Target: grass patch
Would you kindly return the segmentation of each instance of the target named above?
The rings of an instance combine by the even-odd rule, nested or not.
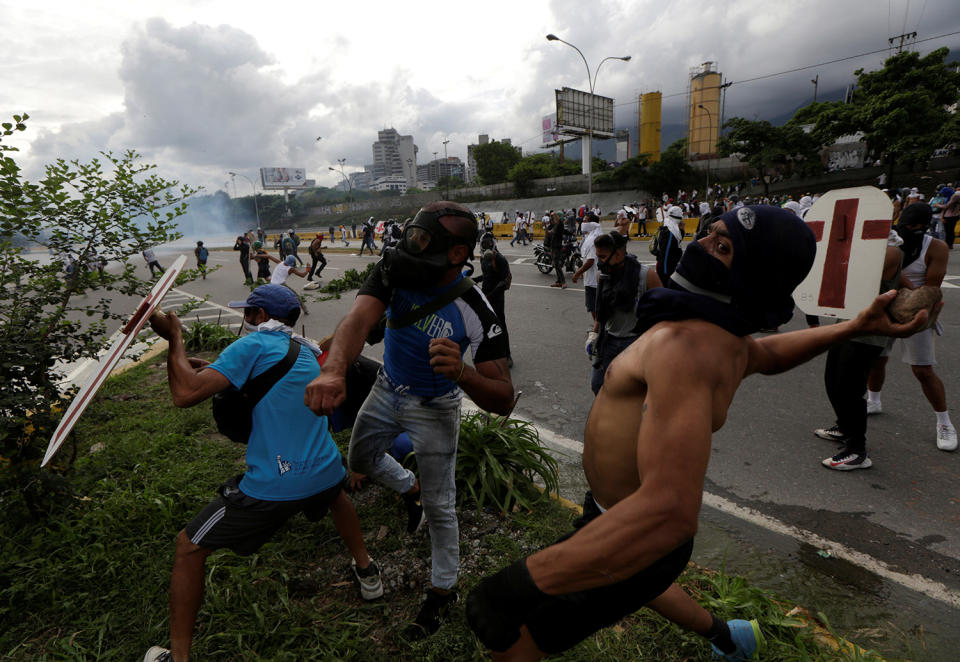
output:
[[[78,459],[66,476],[74,492],[71,502],[44,521],[34,522],[21,512],[5,513],[0,549],[0,658],[15,660],[137,660],[150,645],[167,644],[167,591],[176,532],[212,498],[221,481],[243,470],[243,448],[218,436],[207,402],[183,411],[171,405],[161,358],[110,379],[77,427]],[[399,638],[402,627],[415,615],[429,575],[429,543],[426,536],[406,537],[399,496],[372,486],[353,495],[370,551],[383,568],[386,597],[375,603],[363,603],[349,577],[349,557],[329,518],[315,524],[296,517],[256,555],[244,558],[225,551],[212,554],[207,563],[206,590],[195,637],[194,660],[487,660],[467,626],[461,602],[437,636],[412,645]],[[569,530],[574,514],[553,500],[542,500],[505,518],[496,510],[460,507],[462,571],[459,589],[464,597],[480,577],[551,542]],[[722,617],[760,618],[770,647],[759,660],[801,660],[879,659],[824,647],[802,621],[784,615],[784,605],[742,579],[691,566],[682,580],[691,594]],[[647,610],[642,610],[553,660],[709,660],[709,648],[701,637],[684,632]],[[344,448],[350,435],[340,433],[336,440]]]

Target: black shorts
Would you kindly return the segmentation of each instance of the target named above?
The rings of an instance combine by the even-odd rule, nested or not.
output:
[[[547,595],[527,617],[525,623],[537,647],[545,653],[552,654],[567,650],[590,635],[636,611],[664,592],[684,570],[692,553],[693,543],[691,539],[635,575],[618,583],[578,592],[559,595]],[[571,537],[580,528],[601,514],[594,501],[591,493],[587,492],[584,504],[584,515],[574,523],[575,530],[561,538],[558,543]]]
[[[237,476],[224,483],[218,490],[218,496],[188,523],[185,530],[191,542],[206,549],[212,550],[227,548],[242,556],[252,555],[292,516],[302,511],[309,521],[318,521],[324,517],[329,507],[346,485],[347,477],[341,482],[323,491],[304,499],[287,501],[265,501],[244,494],[237,486],[242,476]]]

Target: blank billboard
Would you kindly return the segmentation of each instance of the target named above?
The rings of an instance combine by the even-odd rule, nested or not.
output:
[[[557,124],[556,131],[562,134],[585,134],[589,131],[595,136],[605,138],[614,137],[614,99],[597,95],[565,87],[556,91]]]
[[[305,168],[292,168],[266,167],[260,169],[261,182],[263,190],[272,189],[299,188],[306,186]]]

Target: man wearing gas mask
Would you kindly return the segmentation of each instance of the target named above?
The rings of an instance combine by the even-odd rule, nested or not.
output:
[[[588,336],[587,350],[593,359],[593,371],[591,377],[591,388],[595,394],[601,389],[606,370],[612,361],[638,337],[636,308],[639,298],[648,290],[662,285],[655,269],[640,264],[636,257],[626,251],[627,237],[614,231],[595,238],[594,243],[600,274],[597,278],[596,318],[593,330]]]
[[[558,542],[483,579],[469,595],[466,610],[468,622],[483,644],[511,660],[535,660],[564,650],[646,605],[673,621],[708,638],[721,658],[740,661],[752,658],[762,638],[756,621],[721,622],[672,584],[687,564],[695,535],[713,433],[722,426],[740,382],[753,373],[772,374],[786,371],[840,342],[862,335],[909,336],[928,322],[928,310],[920,311],[909,324],[892,323],[885,310],[896,292],[882,294],[852,321],[753,339],[752,333],[786,323],[793,314],[792,292],[812,267],[816,250],[814,234],[793,212],[770,206],[746,206],[722,215],[711,227],[709,235],[689,245],[667,286],[650,290],[638,301],[639,338],[612,361],[586,421],[582,464],[591,491],[576,530]]]
[[[307,386],[304,401],[317,414],[331,413],[346,397],[345,373],[360,353],[368,333],[386,312],[384,366],[359,412],[352,433],[349,454],[350,469],[359,472],[404,495],[408,515],[407,531],[416,532],[425,516],[431,537],[432,586],[414,623],[403,634],[411,640],[435,633],[457,596],[455,589],[459,564],[458,523],[456,513],[455,467],[462,393],[466,393],[480,408],[505,415],[513,403],[514,391],[507,363],[508,347],[501,323],[477,286],[464,287],[462,268],[471,255],[477,240],[477,222],[471,211],[454,202],[440,201],[425,206],[405,227],[398,246],[389,248],[360,289],[351,310],[338,325],[322,374]],[[400,432],[408,433],[416,453],[420,479],[385,453]],[[473,368],[465,364],[462,357],[468,347],[472,350]],[[418,318],[415,309],[431,310]]]

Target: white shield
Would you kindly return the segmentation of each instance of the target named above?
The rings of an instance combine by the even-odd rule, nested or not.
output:
[[[878,294],[892,215],[892,205],[886,194],[874,187],[857,187],[830,191],[816,201],[804,218],[818,240],[815,261],[808,276],[794,291],[793,296],[798,307],[807,314],[846,319],[850,319],[871,303]]]
[[[173,286],[186,261],[186,256],[180,255],[162,275],[150,292],[142,301],[126,325],[119,331],[115,340],[107,352],[102,355],[96,369],[73,399],[49,442],[41,467],[46,465],[56,453],[93,397],[149,318],[162,299]]]

